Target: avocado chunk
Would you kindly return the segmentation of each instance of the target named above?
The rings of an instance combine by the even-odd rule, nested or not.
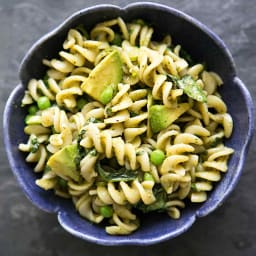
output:
[[[188,103],[182,103],[177,106],[178,107],[173,109],[171,108],[167,108],[166,106],[162,105],[152,105],[149,110],[149,119],[152,131],[154,133],[158,132],[164,129],[170,125],[184,113],[191,107]]]
[[[66,180],[68,179],[72,179],[76,181],[79,181],[79,173],[77,170],[76,164],[75,160],[78,154],[78,150],[77,145],[73,144],[75,145],[68,145],[63,148],[55,153],[48,159],[47,164],[51,169],[51,170],[59,176]]]
[[[82,90],[94,99],[102,103],[102,104],[106,104],[110,102],[114,96],[114,95],[117,90],[117,85],[121,82],[123,73],[122,72],[122,62],[118,51],[113,50],[98,64],[95,67],[90,73],[88,77],[81,86]]]

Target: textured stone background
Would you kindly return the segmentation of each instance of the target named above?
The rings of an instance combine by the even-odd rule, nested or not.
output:
[[[6,157],[2,141],[3,134],[1,125],[0,157],[0,256],[23,256],[42,255],[46,256],[91,255],[106,255],[116,256],[121,254],[137,256],[141,255],[210,256],[223,255],[242,256],[251,256],[256,255],[256,178],[255,139],[252,144],[241,179],[235,190],[223,206],[209,216],[198,220],[188,232],[177,238],[160,244],[143,248],[134,246],[114,248],[94,245],[73,237],[60,227],[55,216],[41,211],[33,206],[23,194],[11,172]],[[12,90],[19,83],[18,72],[18,66],[25,53],[34,41],[53,28],[69,15],[78,10],[85,7],[106,2],[95,0],[67,0],[59,1],[47,0],[43,1],[37,0],[22,1],[16,0],[0,0],[0,115],[1,120],[6,99]],[[232,53],[237,66],[238,75],[246,84],[255,100],[256,92],[256,15],[256,0],[207,0],[203,1],[197,0],[181,0],[169,1],[157,1],[177,8],[193,16],[204,23],[224,40]],[[127,3],[136,1],[108,1],[114,4],[123,6]]]

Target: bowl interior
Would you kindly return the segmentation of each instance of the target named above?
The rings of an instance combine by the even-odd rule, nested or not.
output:
[[[5,112],[4,127],[6,134],[5,142],[10,163],[13,170],[28,197],[40,208],[50,212],[58,212],[59,222],[70,232],[80,237],[94,242],[108,245],[117,244],[148,244],[158,242],[177,235],[183,232],[192,225],[197,215],[202,216],[207,214],[217,207],[225,197],[228,190],[232,189],[241,172],[242,155],[248,142],[248,137],[252,128],[248,114],[248,95],[244,92],[245,88],[235,81],[235,72],[233,60],[222,42],[203,25],[192,18],[177,11],[160,5],[143,3],[130,5],[124,9],[114,6],[105,5],[87,9],[77,13],[67,20],[56,29],[38,41],[25,56],[20,68],[21,86],[17,87],[8,101]],[[43,58],[52,58],[57,56],[68,31],[71,27],[75,27],[80,24],[84,24],[88,30],[98,22],[122,16],[125,21],[141,18],[153,25],[156,39],[168,33],[172,35],[174,42],[182,45],[195,61],[207,63],[208,69],[215,71],[224,79],[224,85],[220,92],[223,97],[234,120],[234,131],[232,137],[225,143],[235,149],[235,153],[231,158],[229,164],[229,171],[217,185],[206,203],[198,205],[188,205],[182,212],[182,217],[178,220],[172,220],[167,215],[158,213],[149,214],[147,218],[143,218],[140,229],[131,235],[115,237],[107,235],[102,227],[90,223],[77,214],[71,202],[57,197],[51,192],[46,192],[37,187],[34,182],[37,176],[33,171],[31,166],[24,161],[25,155],[18,151],[17,145],[26,140],[23,130],[25,113],[20,107],[21,101],[26,85],[30,78],[40,78],[45,74],[45,68],[41,62]]]

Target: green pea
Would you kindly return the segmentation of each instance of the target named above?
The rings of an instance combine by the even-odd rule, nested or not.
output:
[[[48,97],[46,96],[42,96],[38,98],[37,103],[39,109],[42,110],[49,108],[51,105],[51,103]]]
[[[103,217],[108,218],[110,218],[113,214],[113,208],[110,206],[107,205],[105,206],[100,207],[100,213]]]
[[[86,105],[88,101],[84,98],[80,98],[77,102],[77,108],[80,110],[84,107],[85,103]]]
[[[113,86],[107,86],[103,91],[100,96],[100,99],[101,103],[105,104],[109,103],[112,99],[113,97],[114,91],[112,87]]]
[[[150,160],[153,164],[158,165],[162,164],[163,160],[164,162],[165,156],[165,155],[163,151],[158,149],[155,150],[150,153]]]
[[[152,176],[153,175],[147,172],[145,172],[144,175],[144,181],[154,181],[154,177]]]
[[[37,110],[38,112],[38,107],[35,105],[31,105],[28,109],[29,114],[32,115],[36,114]]]

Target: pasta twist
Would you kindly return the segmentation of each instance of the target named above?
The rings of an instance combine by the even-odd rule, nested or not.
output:
[[[119,183],[118,188],[112,183],[108,183],[108,184],[107,188],[103,187],[98,187],[97,194],[104,203],[104,198],[108,193],[109,197],[107,200],[107,202],[110,200],[120,205],[123,205],[127,203],[127,201],[132,204],[137,204],[141,199],[143,203],[148,204],[149,204],[155,201],[155,198],[152,189],[154,185],[154,181],[146,181],[140,182],[136,179],[130,183],[132,184],[130,185],[127,183],[122,181]]]
[[[115,212],[111,220],[113,223],[113,225],[109,226],[106,227],[106,232],[111,235],[126,235],[131,233],[135,231],[139,226],[139,222],[136,218],[136,220],[132,220],[126,219],[128,218],[123,219],[119,216],[118,215],[115,210]]]
[[[56,93],[52,87],[52,86],[48,88],[43,81],[44,80],[37,80],[33,79],[29,81],[28,87],[28,91],[33,100],[36,101],[38,100],[40,96],[47,96],[50,100],[54,100],[55,98],[55,93]],[[50,85],[52,84],[51,82]]]
[[[94,211],[93,207],[92,207],[94,199],[93,195],[92,197],[88,192],[86,192],[80,197],[73,197],[74,204],[80,215],[84,217],[90,221],[96,223],[100,223],[103,219],[104,217],[98,213]]]

